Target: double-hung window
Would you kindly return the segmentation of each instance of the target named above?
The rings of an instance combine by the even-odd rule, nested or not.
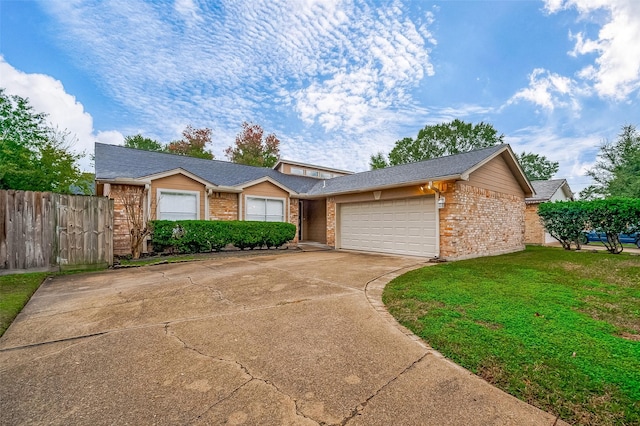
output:
[[[246,212],[245,219],[249,221],[284,222],[284,199],[275,198],[246,197]]]
[[[157,195],[158,199],[158,208],[157,217],[161,220],[195,220],[199,218],[200,193],[196,191],[158,189]]]

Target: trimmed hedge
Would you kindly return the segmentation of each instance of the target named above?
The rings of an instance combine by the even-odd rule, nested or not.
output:
[[[181,253],[197,253],[219,251],[229,244],[241,249],[252,249],[260,247],[276,248],[295,238],[296,227],[292,224],[281,222],[233,221],[216,221],[190,220],[178,221],[156,220],[151,222],[151,232],[153,248],[155,252],[169,251]]]
[[[548,233],[562,243],[563,247],[569,251],[573,242],[579,250],[585,231],[593,230],[607,234],[607,241],[603,243],[610,253],[619,253],[623,250],[619,240],[619,233],[632,233],[640,231],[640,199],[632,198],[611,198],[589,201],[550,202],[539,204],[538,213]]]

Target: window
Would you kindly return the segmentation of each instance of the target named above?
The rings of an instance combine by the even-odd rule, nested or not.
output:
[[[296,175],[302,175],[304,174],[304,170],[300,168],[292,167],[291,168],[291,174]]]
[[[245,219],[247,220],[275,222],[284,222],[284,199],[246,197],[246,212]]]
[[[316,170],[307,170],[307,176],[317,177],[319,176],[319,172]]]
[[[174,190],[158,189],[157,197],[158,201],[158,210],[157,217],[161,220],[195,220],[199,218],[200,193],[197,191],[180,191]]]
[[[327,172],[320,172],[320,177],[323,178],[332,178],[332,174]]]

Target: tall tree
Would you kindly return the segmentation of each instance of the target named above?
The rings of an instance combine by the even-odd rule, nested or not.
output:
[[[159,142],[150,138],[144,137],[140,134],[137,134],[132,136],[126,136],[124,142],[124,146],[129,148],[133,148],[150,151],[164,151],[165,147]]]
[[[640,198],[640,132],[632,125],[625,125],[615,142],[605,142],[601,145],[599,154],[594,167],[588,170],[586,174],[594,180],[595,184],[588,187],[580,192],[580,197],[586,199],[616,197],[623,197]]]
[[[383,152],[379,152],[370,156],[370,169],[373,170],[385,168],[389,166],[385,155]]]
[[[466,152],[504,143],[504,135],[499,133],[491,124],[482,122],[478,124],[467,123],[457,119],[451,122],[434,125],[428,125],[421,129],[415,139],[407,137],[397,141],[386,159],[382,152],[370,156],[370,166],[372,170]],[[526,176],[531,180],[543,180],[550,179],[558,170],[559,164],[537,154],[524,152],[520,155],[516,155]]]
[[[166,150],[171,153],[199,158],[210,159],[214,159],[214,156],[212,152],[206,149],[207,144],[211,143],[212,130],[208,128],[204,128],[198,129],[188,125],[182,133],[183,137],[181,140],[170,142],[167,146]]]
[[[0,88],[0,189],[8,189],[57,192],[64,193],[81,190],[89,190],[77,163],[83,154],[75,154],[70,151],[71,138],[68,132],[59,131],[47,124],[45,114],[35,112],[26,99],[18,96],[8,96],[4,89]]]
[[[388,165],[392,166],[402,164],[420,161],[470,151],[503,143],[504,135],[499,133],[491,124],[482,122],[477,124],[467,123],[456,119],[450,122],[433,125],[428,125],[419,131],[415,139],[407,137],[396,142],[394,147],[388,155]],[[378,168],[386,163],[383,156],[379,153],[371,157],[370,164],[372,168]]]
[[[552,178],[559,168],[559,163],[550,161],[546,157],[532,153],[524,152],[520,155],[515,154],[525,174],[529,180],[547,180]]]
[[[242,122],[242,129],[237,135],[235,141],[235,146],[228,147],[225,151],[226,156],[234,163],[242,164],[261,167],[274,167],[279,158],[279,139],[272,133],[264,136],[264,130],[260,125],[246,122]]]

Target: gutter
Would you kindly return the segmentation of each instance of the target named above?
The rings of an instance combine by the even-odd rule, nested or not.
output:
[[[351,190],[341,191],[325,192],[310,194],[307,193],[303,194],[299,194],[297,198],[304,199],[312,199],[320,197],[354,194],[372,191],[390,189],[416,185],[423,185],[430,181],[469,180],[469,175],[457,174],[456,175],[452,175],[436,177],[430,177],[419,180],[385,185],[381,186],[373,186]]]

